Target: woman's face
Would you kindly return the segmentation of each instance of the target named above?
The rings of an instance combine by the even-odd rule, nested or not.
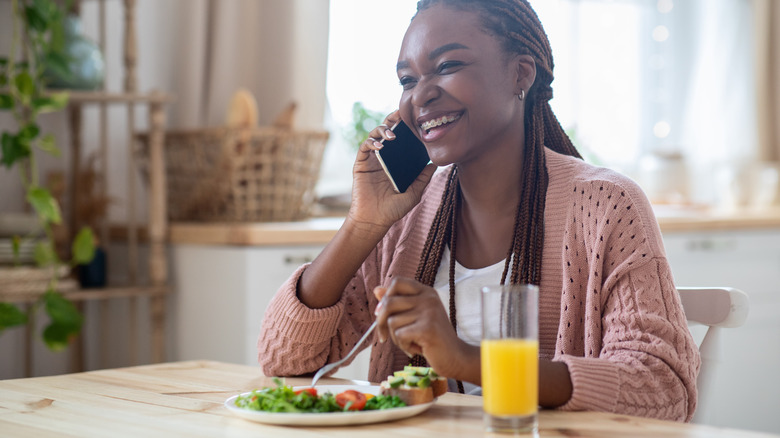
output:
[[[440,166],[452,163],[464,164],[489,151],[508,147],[517,148],[522,142],[522,103],[515,97],[519,92],[523,69],[518,68],[518,56],[508,56],[502,51],[498,40],[481,29],[482,23],[477,13],[458,10],[441,5],[436,5],[418,13],[408,28],[399,54],[397,72],[403,90],[399,105],[402,118],[425,143],[432,161]]]

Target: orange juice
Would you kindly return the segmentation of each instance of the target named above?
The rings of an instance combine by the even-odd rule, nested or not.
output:
[[[538,410],[538,341],[521,339],[487,339],[481,341],[481,371],[484,411],[490,415],[499,416],[521,416],[533,414]]]

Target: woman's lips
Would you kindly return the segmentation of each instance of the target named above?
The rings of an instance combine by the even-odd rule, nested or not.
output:
[[[435,141],[445,135],[461,118],[461,113],[456,113],[454,114],[449,114],[433,119],[427,121],[420,124],[421,132],[423,141],[430,142]]]

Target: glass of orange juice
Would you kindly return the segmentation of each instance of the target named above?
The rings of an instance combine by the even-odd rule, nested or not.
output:
[[[481,383],[482,387],[484,419],[487,430],[491,432],[526,433],[537,433],[538,395],[538,287],[533,285],[500,285],[482,287],[482,298]]]

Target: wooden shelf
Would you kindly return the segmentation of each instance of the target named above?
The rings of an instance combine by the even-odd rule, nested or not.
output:
[[[85,301],[137,297],[141,297],[145,296],[152,297],[161,296],[170,293],[170,288],[167,286],[113,286],[104,288],[80,289],[61,292],[65,297],[72,301]],[[8,293],[0,292],[0,302],[8,302],[20,304],[35,302],[45,292],[37,293]]]
[[[69,104],[113,103],[161,104],[169,103],[174,100],[173,96],[162,92],[154,91],[147,93],[118,93],[98,91],[86,91],[62,90],[69,93]]]
[[[98,27],[97,42],[104,56],[108,59],[107,27],[122,24],[122,91],[114,92],[103,90],[87,91],[68,89],[46,91],[52,93],[60,91],[68,93],[68,104],[65,109],[70,137],[69,178],[66,197],[71,204],[67,234],[74,237],[80,222],[76,214],[82,192],[77,175],[81,175],[85,129],[97,139],[98,185],[106,193],[113,193],[109,189],[110,158],[118,154],[126,165],[128,178],[125,182],[125,215],[128,222],[118,234],[110,224],[101,224],[97,227],[103,241],[115,242],[119,236],[126,245],[120,249],[128,260],[124,268],[128,285],[110,287],[99,289],[66,289],[61,292],[67,299],[78,302],[99,301],[100,318],[108,319],[108,300],[128,298],[127,310],[131,315],[128,331],[131,335],[128,344],[131,364],[136,362],[135,351],[140,346],[151,347],[151,361],[158,362],[165,360],[166,298],[173,288],[169,285],[166,247],[167,231],[165,168],[163,151],[165,138],[165,105],[175,100],[172,95],[158,91],[138,92],[137,81],[136,0],[121,0],[122,23],[110,22],[103,1],[99,2],[97,13]],[[138,131],[135,108],[146,107],[148,142],[146,198],[148,221],[140,224],[135,213],[143,200],[136,180],[138,171],[135,155],[127,153],[134,145]],[[132,317],[136,307],[135,298],[148,298],[150,341],[139,342],[135,334],[139,331],[138,318]],[[125,126],[128,132],[125,143],[109,137],[109,130],[119,125],[112,119],[110,124],[108,114],[110,104],[122,108],[126,114]],[[5,292],[0,289],[0,302],[32,304],[44,293],[43,287],[39,294],[35,286],[32,291]],[[33,359],[32,348],[34,328],[28,323],[23,354],[25,374],[31,376]],[[72,371],[84,371],[84,341],[83,337],[71,347]],[[82,115],[88,105],[98,105],[97,126],[83,124]],[[101,323],[99,352],[104,363],[110,333],[106,324]],[[148,282],[138,283],[141,262],[148,264]],[[80,14],[79,0],[73,3],[74,12]],[[140,243],[145,245],[145,255],[140,255]]]

